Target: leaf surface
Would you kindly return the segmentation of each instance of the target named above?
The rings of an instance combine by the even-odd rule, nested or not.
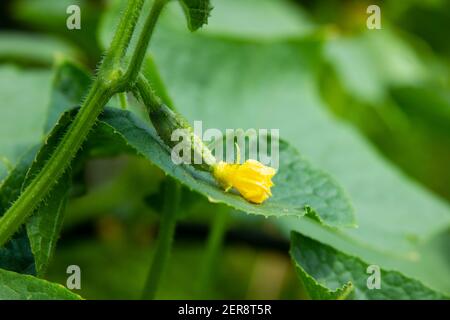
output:
[[[372,269],[368,269],[369,265],[358,258],[347,255],[329,246],[293,231],[291,238],[291,255],[296,267],[299,276],[312,299],[336,299],[349,298],[362,300],[369,299],[379,300],[384,299],[402,300],[429,299],[447,299],[450,298],[425,286],[421,282],[407,277],[396,271],[380,270],[380,288],[378,289],[372,287],[373,283],[370,277],[377,276]],[[370,284],[372,289],[368,289]]]
[[[22,71],[15,67],[3,64],[0,68],[0,92],[2,99],[0,103],[0,180],[6,176],[8,167],[13,168],[21,156],[31,147],[41,142],[44,136],[44,126],[49,100],[49,93],[51,89],[51,72],[47,71]],[[22,94],[25,90],[26,94]]]
[[[47,108],[42,108],[33,115],[33,107],[27,110],[22,97],[18,92],[16,97],[11,96],[11,101],[17,100],[17,115],[21,116],[20,111],[23,107],[25,116],[30,118],[30,123],[35,122],[39,123],[23,130],[19,133],[23,134],[30,130],[30,138],[27,142],[26,146],[35,145],[25,155],[1,186],[0,193],[2,201],[0,214],[3,214],[15,200],[29,182],[38,172],[50,155],[73,117],[66,117],[59,122],[53,133],[49,133],[62,111],[79,103],[84,93],[76,83],[81,81],[71,81],[82,72],[61,60],[56,69],[53,81],[53,88],[41,93],[52,97],[47,101]],[[35,211],[26,224],[26,229],[22,228],[0,251],[0,265],[6,269],[21,272],[32,273],[36,272],[39,276],[43,275],[51,257],[61,228],[66,201],[70,186],[70,170],[68,170],[45,200]],[[36,91],[41,87],[51,85],[50,77],[38,79],[33,85]],[[39,106],[38,92],[33,97],[33,87],[30,91],[31,97],[37,99],[28,107]],[[46,134],[48,135],[43,143],[40,152],[38,147]],[[32,76],[28,73],[24,73],[23,78]],[[17,148],[17,145],[11,144],[11,149]],[[8,109],[1,110],[7,115]],[[14,123],[9,123],[5,125],[10,127]],[[86,81],[81,89],[85,90]],[[20,123],[16,126],[21,129]],[[26,110],[31,113],[26,115]],[[31,250],[34,255],[29,255]]]
[[[217,185],[208,173],[201,172],[189,166],[183,165],[175,165],[171,159],[170,152],[155,135],[147,125],[131,113],[115,109],[107,109],[101,117],[102,121],[108,124],[112,133],[123,139],[124,144],[134,148],[138,154],[142,155],[187,186],[203,195],[213,202],[224,203],[236,209],[252,214],[280,217],[285,215],[290,216],[301,217],[307,214],[324,224],[332,226],[354,226],[354,219],[351,206],[342,189],[325,173],[315,168],[311,164],[298,154],[296,150],[284,141],[280,141],[280,167],[274,179],[275,185],[272,190],[273,196],[261,205],[251,204],[238,195],[230,192],[226,193]]]
[[[280,141],[280,168],[274,179],[275,186],[272,190],[273,197],[261,205],[252,204],[246,201],[239,195],[231,192],[225,193],[215,182],[209,174],[196,170],[192,166],[175,165],[171,159],[170,152],[159,139],[153,129],[148,124],[132,113],[114,108],[106,108],[101,117],[101,121],[88,140],[87,145],[93,147],[97,144],[107,144],[126,152],[133,150],[149,160],[190,188],[202,194],[211,201],[224,203],[244,212],[266,216],[290,216],[301,217],[307,215],[326,225],[338,227],[355,225],[353,210],[345,193],[332,178],[322,171],[317,169],[301,156],[295,149],[285,142]],[[74,71],[74,76],[70,82],[78,91],[82,92],[81,87],[88,85],[88,76],[79,71]],[[76,66],[71,66],[67,64],[66,68],[76,69]]]
[[[1,269],[0,270],[0,299],[5,300],[79,300],[82,298],[78,295],[73,293],[61,285],[59,284],[49,282],[29,275],[25,275]]]
[[[278,28],[259,18],[258,11],[246,10],[245,20],[254,22],[251,29],[259,32],[238,33],[233,25],[224,22],[235,18],[236,12],[252,4],[252,0],[233,1],[233,6],[226,0],[218,0],[213,3],[216,8],[222,8],[216,17],[216,9],[210,19],[210,26],[220,25],[220,32],[208,32],[209,28],[191,35],[177,17],[181,14],[173,6],[164,13],[152,42],[151,54],[176,108],[191,121],[202,120],[204,128],[217,128],[223,130],[227,128],[281,128],[280,134],[313,162],[333,175],[349,193],[355,208],[359,228],[336,232],[323,228],[306,219],[299,221],[289,218],[278,219],[273,221],[288,235],[292,229],[339,248],[345,248],[358,255],[376,257],[380,265],[398,269],[410,276],[414,276],[441,290],[450,290],[450,279],[444,276],[450,267],[446,258],[446,251],[441,246],[424,248],[434,242],[435,236],[447,230],[450,223],[450,210],[446,203],[404,175],[393,165],[384,159],[365,138],[353,128],[329,114],[321,96],[317,79],[319,72],[326,61],[323,41],[300,32],[305,24],[298,15],[297,20],[292,19],[295,9],[288,11],[280,9],[286,6],[286,1],[264,1],[278,8],[279,18],[293,23],[291,28]],[[117,13],[112,11],[105,17],[101,34],[103,44],[110,38],[109,31]],[[392,83],[402,82],[409,71],[392,78]]]
[[[37,147],[44,135],[44,124],[49,100],[47,95],[50,91],[51,75],[50,71],[22,71],[13,66],[3,65],[0,69],[0,95],[3,99],[0,103],[0,214],[1,217],[20,194],[23,182],[28,169],[38,149]],[[21,228],[5,246],[0,249],[0,268],[25,273],[33,274],[35,270],[33,256],[30,249],[30,245],[25,228]],[[23,94],[24,90],[28,94]]]

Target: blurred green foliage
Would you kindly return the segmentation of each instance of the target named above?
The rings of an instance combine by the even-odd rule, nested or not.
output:
[[[321,1],[217,0],[208,26],[194,36],[188,33],[178,10],[170,6],[162,19],[146,65],[148,71],[161,70],[160,81],[168,86],[165,95],[191,120],[202,119],[208,127],[280,127],[282,136],[294,142],[303,153],[332,173],[348,190],[355,203],[360,230],[339,232],[323,229],[312,221],[268,220],[231,214],[230,231],[237,233],[237,241],[226,243],[217,262],[217,271],[207,292],[195,292],[207,229],[216,208],[198,195],[184,189],[180,232],[159,296],[163,298],[286,298],[290,299],[305,298],[287,254],[288,232],[293,229],[364,258],[401,271],[443,291],[450,292],[449,219],[447,202],[450,198],[450,50],[448,38],[450,27],[450,3],[444,0],[375,2],[382,8],[382,30],[366,30],[366,8],[373,1]],[[160,185],[165,176],[160,170],[135,157],[107,157],[98,149],[96,158],[77,170],[61,241],[47,275],[47,279],[65,284],[67,265],[78,264],[83,271],[82,297],[96,299],[139,298],[150,261],[162,199]],[[42,138],[52,73],[50,69],[55,57],[74,60],[93,71],[110,36],[116,13],[112,1],[11,0],[5,2],[7,23],[0,32],[1,88],[9,95],[1,97],[1,115],[11,127],[0,126],[0,178],[4,177],[25,151]],[[83,30],[72,32],[65,28],[66,6],[75,3],[81,6],[83,14]],[[142,115],[141,107],[131,99],[131,109]],[[27,87],[27,95],[20,95],[20,87]],[[252,237],[241,236],[255,230],[259,231]],[[22,122],[14,122],[15,117],[22,117]]]

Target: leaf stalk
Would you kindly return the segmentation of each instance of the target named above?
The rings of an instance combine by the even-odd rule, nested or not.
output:
[[[178,211],[180,203],[181,191],[181,185],[171,178],[167,178],[165,185],[164,200],[164,205],[160,227],[152,263],[144,288],[142,298],[151,300],[155,299],[156,294],[163,275],[164,270],[167,264],[171,250],[175,231]]]

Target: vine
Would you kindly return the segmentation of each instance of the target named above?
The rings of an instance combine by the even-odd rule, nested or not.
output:
[[[156,0],[147,18],[134,51],[126,73],[123,72],[122,64],[138,21],[141,16],[144,0],[129,0],[122,16],[110,46],[102,63],[99,68],[99,72],[90,89],[76,117],[58,145],[42,169],[25,189],[0,220],[0,248],[12,236],[45,198],[68,167],[85,140],[107,102],[115,95],[131,90],[136,80],[157,21],[167,0]]]

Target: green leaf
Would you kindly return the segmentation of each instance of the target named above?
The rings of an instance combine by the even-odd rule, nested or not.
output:
[[[145,157],[185,185],[208,198],[211,202],[224,203],[236,209],[252,214],[257,214],[265,216],[292,216],[301,217],[307,214],[325,224],[332,226],[354,226],[354,219],[351,206],[343,191],[332,178],[323,172],[315,168],[292,147],[284,141],[280,141],[280,167],[274,179],[275,185],[272,190],[273,196],[261,205],[255,205],[248,202],[238,195],[230,192],[226,193],[216,184],[209,174],[198,171],[189,166],[181,165],[175,165],[171,159],[170,152],[156,136],[148,125],[129,112],[113,109],[108,109],[103,113],[101,118],[103,122],[110,126],[111,133],[123,139],[123,143],[135,149],[137,153]]]
[[[81,300],[82,298],[78,295],[73,293],[61,285],[36,278],[29,275],[24,275],[13,272],[0,269],[0,300],[76,300]]]
[[[398,272],[380,269],[380,288],[368,289],[369,277],[376,274],[372,271],[367,271],[369,264],[355,257],[343,253],[329,246],[297,233],[293,232],[291,238],[291,255],[296,267],[299,276],[312,299],[341,299],[345,298],[364,299],[393,299],[397,300],[404,299],[448,299],[450,298],[427,287],[418,281],[407,277]]]
[[[188,27],[191,31],[195,31],[200,28],[204,25],[208,23],[208,19],[210,15],[212,8],[211,3],[210,5],[210,0],[179,0],[187,19]]]
[[[449,207],[446,203],[407,177],[380,155],[368,141],[352,127],[338,120],[328,113],[319,90],[318,75],[325,62],[322,42],[298,32],[298,37],[293,37],[293,28],[282,29],[266,24],[250,9],[244,18],[255,22],[253,29],[259,28],[264,35],[271,35],[276,31],[276,37],[263,37],[259,35],[252,37],[238,35],[232,24],[221,23],[221,33],[204,32],[191,34],[187,31],[172,10],[165,10],[152,42],[151,51],[156,65],[177,109],[191,121],[202,119],[204,128],[280,128],[282,136],[309,158],[314,163],[332,174],[348,192],[356,210],[359,228],[335,232],[321,227],[307,219],[299,220],[290,218],[278,219],[274,221],[288,236],[290,230],[295,230],[339,248],[348,248],[349,252],[364,256],[376,256],[381,266],[398,269],[410,276],[419,278],[428,284],[443,290],[450,290],[450,279],[444,276],[450,268],[445,258],[446,251],[439,247],[430,247],[427,251],[421,249],[450,225]],[[230,21],[239,10],[252,2],[247,0],[235,1],[233,7],[226,5],[227,0],[217,0],[214,4],[216,8],[223,7],[221,21]],[[108,24],[104,23],[101,31],[102,39],[108,39]],[[273,6],[286,6],[287,1],[267,0]],[[109,12],[104,21],[114,22],[113,16],[118,12]],[[293,21],[286,11],[278,10],[286,20]],[[400,79],[392,78],[393,83],[399,83],[407,73],[402,73]],[[217,23],[215,13],[210,20],[211,26]],[[299,30],[303,26],[299,20]]]
[[[35,267],[38,276],[43,276],[52,256],[61,230],[65,212],[65,206],[71,184],[71,170],[67,170],[56,184],[45,200],[35,211],[26,224],[27,231],[32,251],[35,258]],[[23,185],[22,190],[31,182],[33,178],[42,168],[71,122],[73,120],[71,116],[66,116],[60,119],[42,147],[28,171]]]
[[[44,136],[44,126],[49,100],[49,95],[51,84],[51,72],[47,71],[23,71],[11,66],[0,66],[0,95],[2,99],[0,107],[0,158],[4,159],[14,167],[20,157],[31,147],[41,142]],[[0,179],[4,177],[7,172],[6,167],[0,164]]]
[[[73,114],[68,114],[55,121],[66,110],[79,104],[87,90],[90,80],[85,71],[67,61],[62,60],[56,67],[51,97],[46,124],[46,131],[51,130],[28,172],[23,186],[23,190],[29,184],[34,176],[40,171],[73,120]],[[72,169],[68,169],[60,179],[47,197],[30,218],[26,225],[28,235],[32,251],[34,255],[37,275],[42,276],[45,272],[52,257],[62,226],[64,220],[66,203],[71,185],[71,181]]]
[[[35,272],[34,258],[30,248],[30,245],[26,230],[22,227],[10,240],[5,246],[0,248],[0,268],[23,273],[34,274]],[[11,172],[8,177],[4,180],[0,186],[0,216],[2,216],[20,194],[23,182],[25,178],[28,169],[38,149],[37,147],[36,147],[29,150],[22,158],[17,165]]]
[[[31,247],[35,260],[35,267],[38,276],[43,276],[53,255],[58,238],[61,230],[65,212],[66,202],[68,195],[71,179],[66,173],[55,186],[54,190],[49,198],[45,203],[41,205],[29,220],[26,225],[28,235]]]
[[[50,91],[50,101],[45,124],[45,133],[48,134],[56,124],[64,112],[73,108],[79,106],[87,91],[92,79],[84,68],[66,59],[61,59],[57,61],[53,75],[52,87]]]
[[[234,208],[248,213],[266,216],[290,216],[301,217],[307,215],[327,225],[334,226],[354,226],[354,220],[352,209],[346,196],[336,183],[326,174],[312,166],[284,141],[280,141],[280,157],[281,161],[279,170],[274,181],[273,197],[261,205],[255,205],[248,202],[238,195],[230,192],[224,192],[208,173],[197,171],[193,167],[185,165],[174,165],[170,155],[170,151],[159,139],[152,128],[146,123],[130,112],[113,108],[106,108],[102,115],[91,140],[86,143],[92,148],[97,143],[104,144],[106,140],[124,152],[134,152],[146,158],[185,185],[208,198],[213,203],[224,203]]]
[[[43,275],[51,257],[61,228],[66,200],[70,185],[71,170],[68,170],[42,204],[28,221],[25,228],[21,229],[5,247],[0,249],[0,266],[6,269],[22,272],[32,273],[36,271],[39,276]],[[78,104],[81,100],[85,91],[85,87],[89,82],[79,74],[85,76],[85,72],[63,60],[59,60],[53,81],[53,89],[43,93],[52,93],[47,110],[40,111],[45,117],[47,113],[47,120],[31,114],[26,116],[40,120],[40,132],[37,136],[44,137],[55,124],[62,111]],[[72,117],[65,117],[59,121],[53,132],[49,133],[38,154],[38,148],[33,148],[27,153],[1,186],[0,195],[2,201],[0,213],[4,213],[19,195],[21,190],[25,187],[41,168],[51,153],[72,119]],[[46,83],[35,83],[36,87],[42,86]],[[76,81],[72,81],[76,76],[81,77]],[[30,255],[30,245],[34,256]],[[52,83],[48,77],[47,84]],[[15,98],[21,100],[19,95]],[[20,122],[16,125],[20,128]],[[77,83],[82,83],[78,87]],[[30,112],[34,109],[30,108]]]
[[[48,91],[50,93],[51,73],[47,71],[29,71],[25,72],[10,66],[0,66],[0,94],[2,101],[0,108],[0,156],[11,168],[9,170],[0,163],[0,179],[6,176],[0,184],[0,216],[3,215],[20,193],[23,182],[28,169],[34,158],[38,149],[34,146],[39,144],[44,135],[44,126],[48,103]],[[0,268],[6,269],[23,273],[35,273],[34,260],[25,228],[21,228],[5,246],[0,249]]]
[[[387,29],[382,32],[373,32],[367,31],[356,36],[348,37],[342,37],[329,41],[325,45],[324,52],[326,60],[333,66],[346,89],[351,95],[364,102],[379,104],[386,98],[389,86],[408,85],[415,85],[427,78],[426,67],[419,58],[415,51],[400,37],[391,30]]]
[[[267,40],[292,38],[296,38],[314,30],[314,23],[310,17],[295,3],[287,1],[257,0],[237,0],[217,1],[213,1],[214,11],[212,17],[208,22],[208,27],[201,31],[210,34],[229,36],[251,40]],[[175,9],[179,8],[172,8],[171,16],[181,19],[182,13],[177,13]],[[232,13],[232,19],[229,18]]]
[[[160,28],[161,33],[156,36],[152,48],[163,79],[168,85],[176,107],[191,120],[202,119],[205,128],[218,128],[224,130],[232,126],[236,128],[280,128],[282,135],[316,163],[334,175],[358,202],[355,206],[358,210],[358,229],[346,231],[353,239],[390,251],[395,250],[402,251],[411,250],[411,243],[403,234],[423,238],[440,230],[450,223],[449,208],[425,190],[410,181],[380,157],[356,131],[331,117],[325,111],[318,92],[318,85],[315,81],[316,71],[320,64],[320,43],[307,38],[293,42],[255,43],[238,40],[175,33],[162,33],[164,29]],[[243,75],[236,79],[235,74]],[[202,47],[201,53],[196,49]],[[381,238],[376,235],[383,234]]]
[[[224,203],[244,212],[266,216],[290,216],[301,217],[307,215],[327,225],[334,226],[355,226],[352,208],[344,192],[333,179],[323,172],[315,168],[294,149],[285,142],[280,141],[280,167],[274,180],[275,186],[272,190],[273,197],[261,205],[255,205],[246,201],[239,195],[232,193],[226,193],[219,187],[208,173],[200,172],[189,166],[180,166],[173,163],[168,149],[159,139],[149,125],[130,112],[111,108],[107,108],[102,114],[100,122],[87,145],[94,145],[96,140],[101,145],[106,144],[110,145],[119,144],[124,152],[132,150],[148,159],[169,174],[190,188],[207,197],[210,201]],[[87,83],[81,76],[72,78],[71,82],[75,88]]]
[[[279,172],[275,178],[274,196],[262,205],[254,205],[247,202],[240,196],[230,193],[224,193],[218,186],[214,184],[210,177],[198,172],[192,172],[191,168],[182,168],[174,165],[170,159],[170,155],[155,144],[152,149],[160,151],[153,151],[149,149],[150,141],[150,132],[146,125],[138,123],[135,117],[125,114],[108,118],[108,122],[117,132],[121,133],[130,146],[159,166],[167,173],[172,175],[185,184],[206,196],[212,201],[223,202],[247,213],[258,214],[265,216],[301,216],[308,215],[330,226],[355,226],[352,210],[347,198],[342,190],[331,177],[321,171],[316,169],[285,142],[280,144],[281,158],[282,163]],[[102,40],[110,37],[110,24],[114,23],[121,6],[118,1],[113,1],[112,12],[111,16],[106,16],[103,21],[104,33]],[[200,60],[192,58],[190,62],[194,68],[208,69],[209,65],[199,66],[198,63],[204,63],[199,55]],[[157,83],[158,94],[162,92],[165,100],[167,95],[161,88],[161,80],[153,78],[150,79],[152,83]],[[185,75],[184,70],[178,70]],[[110,112],[103,115],[108,117]],[[177,108],[179,102],[174,104]],[[168,10],[168,15],[173,11]],[[153,65],[150,71],[155,69]],[[201,179],[196,178],[199,174]],[[152,152],[159,155],[154,156]],[[234,120],[228,123],[233,124]]]

